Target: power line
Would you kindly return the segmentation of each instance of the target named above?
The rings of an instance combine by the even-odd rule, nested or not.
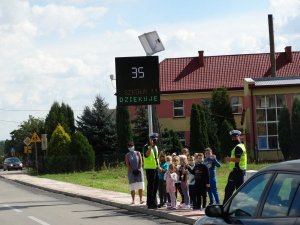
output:
[[[0,111],[10,111],[8,112],[15,111],[50,111],[48,110],[44,110],[32,109],[34,110],[30,109],[26,110],[27,109],[6,109],[0,108]]]
[[[0,120],[0,122],[14,123],[22,123],[18,121],[12,121],[4,120]]]
[[[45,110],[46,109],[8,109],[0,108],[0,111],[15,112],[13,111],[20,112],[18,111],[23,112],[23,111],[25,112],[29,111],[27,112],[34,111],[49,111],[49,109]],[[76,109],[78,110],[71,110],[74,111],[82,111],[84,110],[80,110]]]

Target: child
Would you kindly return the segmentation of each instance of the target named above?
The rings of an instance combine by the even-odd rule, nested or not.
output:
[[[195,165],[193,169],[189,166],[188,171],[195,176],[195,202],[193,202],[193,209],[201,209],[201,205],[203,209],[206,207],[206,192],[208,187],[209,189],[209,174],[207,166],[203,163],[204,155],[203,153],[198,153],[195,161]]]
[[[166,157],[166,161],[169,166],[172,164],[172,156],[171,155],[167,155]],[[167,206],[170,206],[171,205],[171,201],[170,196],[167,192],[167,200],[168,198]]]
[[[185,147],[185,148],[182,149],[181,152],[182,155],[186,155],[188,158],[189,154],[189,149]]]
[[[163,152],[161,152],[159,158],[160,164],[159,171],[158,175],[159,175],[158,187],[160,203],[158,206],[159,208],[163,206],[167,203],[166,183],[166,181],[164,180],[164,176],[165,172],[169,169],[169,165],[166,161],[166,154]]]
[[[166,182],[166,190],[169,195],[170,195],[171,203],[170,209],[176,209],[177,207],[177,201],[175,193],[176,192],[175,183],[176,182],[178,178],[177,177],[177,173],[175,171],[175,167],[172,163],[171,165],[170,163],[169,170],[165,173],[164,178]]]
[[[181,207],[183,209],[189,209],[189,197],[188,180],[188,173],[187,168],[188,164],[187,157],[186,155],[181,155],[179,156],[180,162],[180,166],[178,171],[181,189],[184,197],[183,198],[183,203]]]
[[[209,205],[214,204],[214,199],[216,203],[216,204],[220,204],[220,199],[219,194],[217,190],[217,185],[216,168],[221,166],[216,157],[213,153],[211,148],[206,148],[205,151],[205,155],[204,164],[208,167],[209,173],[210,188],[208,190],[209,198],[210,200]]]
[[[184,200],[184,196],[181,189],[181,181],[179,179],[179,171],[180,163],[179,156],[175,155],[175,157],[174,155],[172,161],[174,165],[174,170],[177,174],[177,180],[175,184],[176,189],[175,194],[177,199],[177,192],[179,192],[181,196],[182,202],[181,200],[181,204],[182,204]]]
[[[169,165],[172,164],[172,156],[168,155],[167,157],[166,155],[166,161]]]
[[[190,202],[190,208],[194,207],[193,206],[193,202],[195,202],[195,176],[188,171],[189,175],[188,173],[188,184],[189,188]],[[191,169],[193,169],[195,165],[194,156],[189,156],[188,158],[188,162]]]

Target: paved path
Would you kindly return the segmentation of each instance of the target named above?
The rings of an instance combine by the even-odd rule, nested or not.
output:
[[[156,210],[146,208],[145,204],[130,204],[131,200],[131,197],[129,193],[128,194],[94,188],[64,182],[51,180],[52,179],[39,178],[23,173],[11,171],[9,172],[1,172],[0,177],[14,181],[20,183],[52,192],[58,193],[74,197],[76,197],[92,201],[125,209],[132,211],[148,214],[175,221],[189,224],[193,224],[198,218],[204,215],[204,212],[199,210],[185,210],[181,209],[175,210],[169,210],[165,208],[156,209]]]

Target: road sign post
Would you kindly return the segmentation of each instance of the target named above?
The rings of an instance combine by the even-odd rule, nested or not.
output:
[[[35,161],[37,173],[38,173],[38,166],[37,147],[36,143],[39,142],[41,142],[41,140],[37,133],[35,131],[32,135],[31,139],[31,143],[34,143],[35,145]]]

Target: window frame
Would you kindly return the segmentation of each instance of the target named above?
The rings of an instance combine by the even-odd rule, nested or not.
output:
[[[234,220],[239,217],[237,217],[230,215],[230,209],[233,209],[230,207],[233,207],[232,204],[235,199],[239,195],[241,195],[243,189],[245,189],[249,188],[249,184],[255,180],[261,178],[263,178],[263,176],[267,176],[266,180],[267,179],[262,191],[259,196],[259,198],[255,207],[253,214],[250,218],[256,217],[257,213],[259,212],[261,207],[260,207],[263,202],[264,204],[264,198],[265,200],[266,193],[268,193],[270,188],[270,184],[272,184],[274,179],[274,174],[270,172],[265,172],[267,173],[263,173],[254,176],[249,179],[249,182],[247,182],[247,185],[241,187],[238,192],[236,192],[229,202],[226,205],[226,214],[229,216],[230,220]],[[251,190],[251,191],[259,186],[258,185],[257,183],[256,186],[255,184]],[[244,201],[238,201],[238,203],[242,203]]]
[[[243,97],[241,96],[232,96],[230,100],[231,108],[233,114],[236,115],[241,115],[243,111]],[[236,112],[232,109],[235,107],[237,107],[237,112]],[[234,100],[237,99],[237,103],[234,103]]]
[[[261,208],[258,216],[263,219],[264,218],[288,218],[299,217],[300,213],[300,212],[295,213],[298,215],[293,215],[294,211],[292,211],[293,207],[296,207],[296,196],[299,196],[300,192],[300,177],[299,173],[295,173],[286,171],[281,171],[283,172],[277,172],[273,178],[271,184],[269,184],[268,192],[265,197],[265,198],[261,203]],[[282,189],[282,186],[284,189],[289,178],[294,178],[292,181],[298,181],[293,193],[291,197],[290,195],[289,197],[291,201],[287,202],[288,203],[286,213],[286,215],[276,215],[274,211],[272,212],[268,212],[273,216],[264,215],[264,210],[268,200],[270,200],[274,201],[274,196],[272,196],[273,194],[280,195],[284,195],[280,197],[284,197],[286,190]],[[280,213],[283,208],[285,199],[279,198],[281,199],[276,199],[281,203],[283,204],[275,204],[275,202],[272,202],[271,206],[276,207],[274,206],[281,207]],[[297,206],[296,210],[300,209],[299,208],[298,203]],[[281,180],[283,178],[287,178],[283,180]],[[289,193],[291,194],[291,190]],[[270,197],[271,194],[272,197]]]
[[[185,131],[177,131],[174,133],[176,133],[179,139],[179,140],[183,147],[186,145]]]
[[[278,131],[279,115],[280,111],[286,104],[286,94],[272,94],[270,95],[260,95],[256,96],[256,134],[256,138],[258,150],[261,151],[277,150],[280,149],[278,137]],[[275,134],[273,129],[272,131],[271,129],[272,126],[273,128],[275,124]],[[275,117],[274,119],[270,120],[271,116]],[[263,129],[266,133],[260,133]],[[276,138],[276,144],[274,144],[274,138]],[[284,100],[280,106],[280,101]],[[271,112],[274,111],[274,114]]]
[[[173,118],[180,118],[184,117],[184,101],[181,99],[177,99],[177,100],[173,100]],[[176,102],[182,101],[182,106],[176,107],[175,108],[175,103],[176,101],[178,101]],[[182,110],[182,115],[175,115],[175,110]]]

